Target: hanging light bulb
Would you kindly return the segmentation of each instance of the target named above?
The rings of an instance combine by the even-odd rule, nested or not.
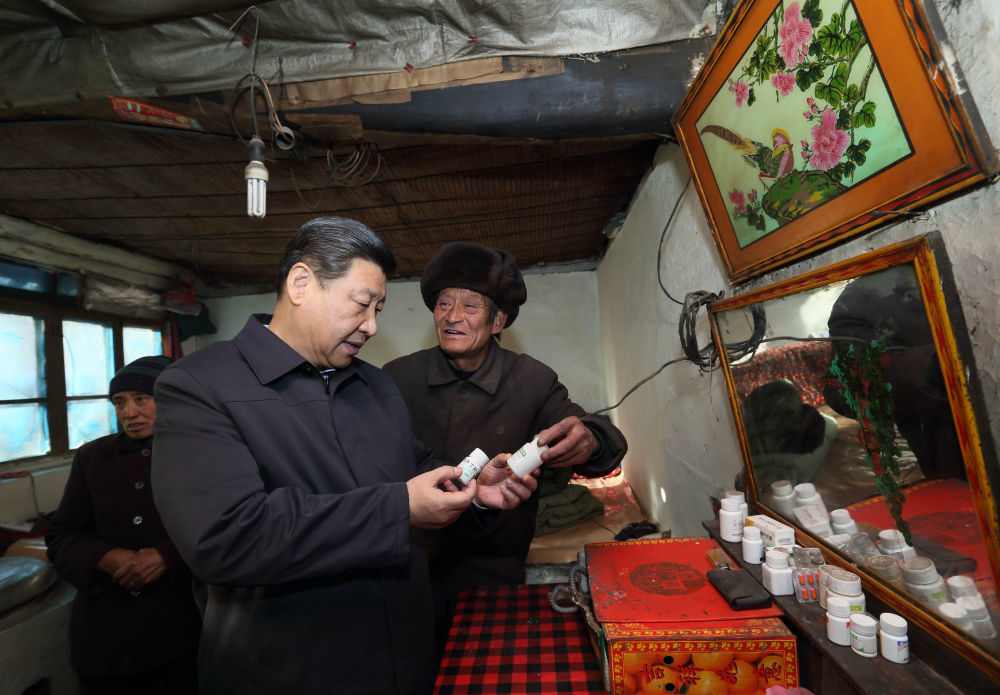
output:
[[[249,145],[250,151],[250,161],[245,170],[245,176],[247,183],[247,215],[253,217],[264,218],[266,211],[266,186],[268,179],[268,172],[263,162],[264,156],[264,142],[256,135],[251,138]]]

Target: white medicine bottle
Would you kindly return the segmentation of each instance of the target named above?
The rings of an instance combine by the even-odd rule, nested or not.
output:
[[[905,538],[901,532],[895,529],[885,529],[878,532],[878,546],[879,550],[882,554],[894,556],[901,559],[915,557],[916,553],[914,548],[906,543]]]
[[[937,608],[939,613],[961,629],[966,632],[971,632],[973,628],[972,622],[965,608],[956,603],[950,602],[942,602]]]
[[[931,608],[935,608],[948,601],[948,591],[944,581],[938,573],[933,563],[929,558],[919,556],[900,559],[900,563],[906,590],[915,598]]]
[[[979,638],[990,639],[996,637],[996,632],[986,604],[980,594],[976,593],[975,595],[968,595],[958,596],[955,600],[956,604],[965,610],[971,624],[970,634]]]
[[[742,547],[742,555],[745,562],[752,564],[761,564],[763,561],[763,544],[759,527],[753,526],[747,526],[743,528]]]
[[[511,471],[518,477],[522,477],[532,472],[542,465],[541,453],[547,449],[548,445],[538,445],[537,438],[524,444],[508,458],[507,464]]]
[[[850,629],[851,611],[847,601],[842,597],[836,596],[827,600],[826,625],[828,639],[835,644],[846,646],[850,646]]]
[[[834,567],[828,570],[827,581],[827,605],[831,598],[837,596],[843,598],[849,605],[852,615],[863,613],[865,609],[865,597],[863,593],[860,578],[857,574],[837,567]]]
[[[794,518],[793,510],[796,505],[795,501],[796,497],[795,491],[790,482],[786,480],[779,480],[771,483],[771,491],[772,499],[775,509],[786,518],[790,519]]]
[[[979,596],[980,593],[973,579],[966,575],[954,575],[945,580],[950,596],[956,599],[963,596]]]
[[[461,484],[465,485],[478,476],[482,469],[489,462],[489,458],[481,449],[476,448],[464,459],[460,462],[459,467],[463,470],[458,480]]]
[[[870,615],[865,613],[852,615],[850,626],[851,648],[854,653],[867,658],[875,658],[878,652],[877,627],[877,621]]]
[[[835,534],[853,534],[858,532],[858,528],[847,509],[836,509],[830,512],[830,516],[832,529]]]
[[[822,499],[812,483],[800,483],[794,487],[795,493],[795,507],[811,505],[817,505],[822,511],[823,516],[828,517],[828,512]]]
[[[880,650],[883,657],[888,660],[897,663],[904,664],[909,661],[909,651],[907,633],[907,621],[899,615],[891,613],[881,613],[879,619]]]
[[[743,532],[743,524],[744,518],[741,512],[739,502],[734,498],[728,497],[721,500],[719,513],[720,535],[723,540],[730,542],[738,542],[742,540]]]
[[[899,565],[899,559],[894,556],[880,554],[876,554],[869,557],[866,564],[871,571],[884,579],[898,588],[905,591],[906,589],[901,568]]]
[[[733,489],[731,490],[726,490],[724,494],[724,498],[731,498],[737,500],[741,514],[743,518],[743,523],[745,526],[745,521],[749,511],[748,505],[743,492],[738,490]]]
[[[762,566],[762,583],[765,589],[774,596],[792,595],[794,589],[791,569],[787,552],[783,552],[775,548],[771,548],[765,552],[765,562]]]

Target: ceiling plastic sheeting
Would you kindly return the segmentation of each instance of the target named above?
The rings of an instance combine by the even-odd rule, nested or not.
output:
[[[12,0],[0,5],[0,110],[105,98],[110,93],[135,97],[176,95],[231,89],[250,69],[255,54],[255,72],[273,85],[423,68],[476,58],[507,55],[584,56],[670,42],[715,32],[716,0],[505,0],[425,0],[404,4],[391,0],[272,0],[247,11],[246,5],[223,1]]]

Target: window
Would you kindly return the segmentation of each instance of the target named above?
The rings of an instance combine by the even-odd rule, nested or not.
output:
[[[48,430],[45,415],[45,392],[43,343],[44,323],[40,317],[0,314],[0,344],[4,356],[3,365],[0,369],[0,420],[2,431],[0,442],[0,456],[4,460],[41,455],[47,453],[49,446]]]
[[[67,423],[70,449],[75,449],[85,442],[114,431],[115,415],[108,397],[108,384],[114,373],[113,329],[109,324],[74,320],[62,320],[63,366],[67,404]]]
[[[12,264],[0,262],[0,364],[0,463],[37,457],[67,454],[86,442],[115,431],[117,424],[107,391],[109,381],[117,369],[138,357],[162,353],[162,332],[158,322],[127,319],[78,309],[65,299],[76,295],[75,278],[42,270],[19,273],[18,282],[4,281]],[[23,299],[27,295],[40,300]]]

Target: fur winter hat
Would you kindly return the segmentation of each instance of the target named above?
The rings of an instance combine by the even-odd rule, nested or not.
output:
[[[433,311],[440,290],[451,287],[467,289],[486,295],[507,314],[506,327],[511,325],[519,312],[519,308],[526,300],[526,287],[512,255],[507,251],[489,247],[476,243],[459,241],[444,245],[429,262],[421,278],[421,292],[425,305]]]

